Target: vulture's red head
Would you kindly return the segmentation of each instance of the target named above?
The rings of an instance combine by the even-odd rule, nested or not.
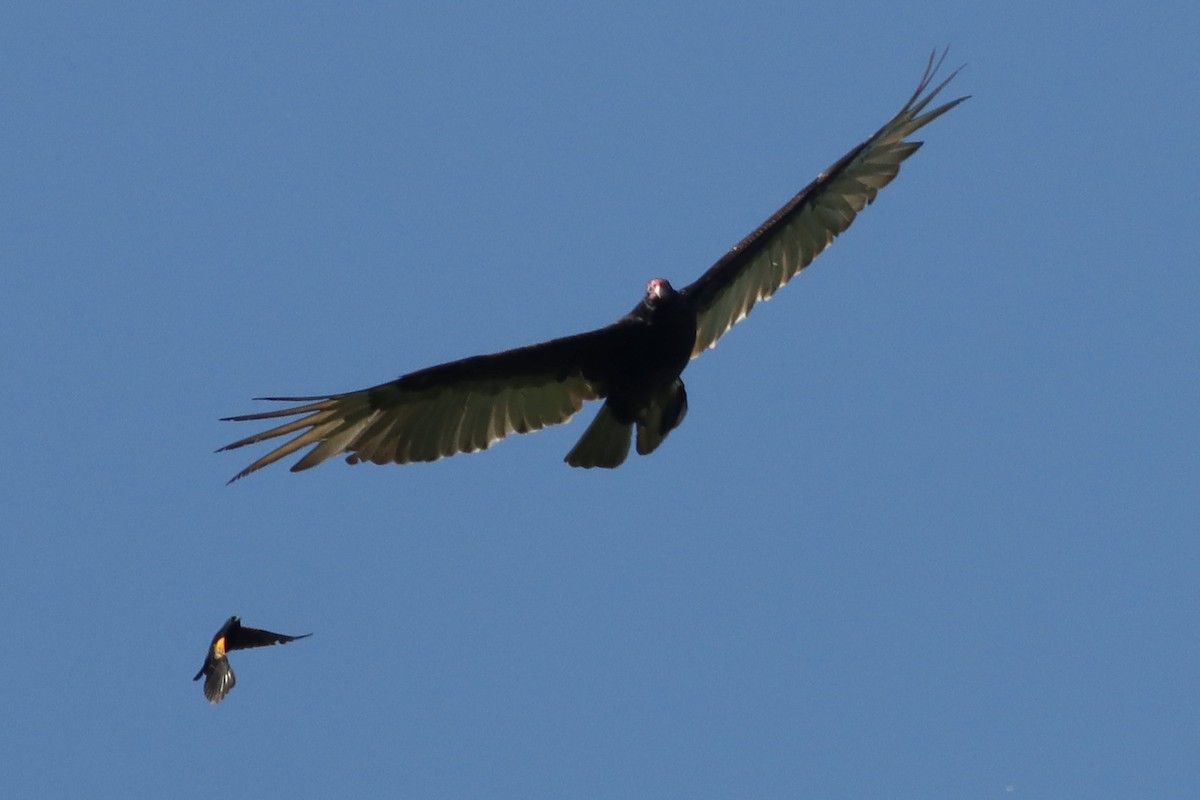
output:
[[[665,299],[675,294],[675,291],[668,281],[662,278],[654,278],[647,283],[645,301],[648,306],[653,307]]]

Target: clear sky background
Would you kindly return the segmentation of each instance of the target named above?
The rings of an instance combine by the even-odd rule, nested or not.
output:
[[[1197,797],[1200,793],[1200,423],[1200,229],[1197,188],[1200,9],[1194,4],[738,3],[718,4],[260,4],[13,3],[0,12],[0,402],[7,428],[0,470],[0,607],[4,615],[0,765],[5,797],[924,798]],[[266,408],[252,396],[354,390],[430,364],[599,327],[632,308],[654,275],[685,284],[903,104],[933,48],[951,45],[947,66],[968,65],[948,91],[974,97],[922,133],[926,145],[835,247],[686,371],[691,413],[659,451],[612,471],[574,471],[561,462],[595,408],[567,425],[430,465],[351,468],[336,460],[298,476],[278,465],[228,487],[224,482],[260,451],[212,452],[254,428],[217,419]],[[227,616],[311,640],[233,655],[239,686],[215,709],[191,680],[212,634]]]

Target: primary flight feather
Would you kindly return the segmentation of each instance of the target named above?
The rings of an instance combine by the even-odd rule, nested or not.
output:
[[[233,481],[311,445],[291,469],[298,472],[344,452],[348,462],[410,463],[481,450],[511,433],[525,433],[568,421],[588,400],[605,399],[603,407],[564,460],[576,467],[616,467],[625,461],[635,427],[637,453],[650,454],[684,418],[688,399],[680,375],[690,360],[715,345],[723,334],[798,273],[832,242],[898,173],[901,164],[923,144],[908,137],[967,98],[961,97],[925,110],[958,71],[929,88],[945,56],[931,57],[919,84],[904,106],[876,133],[839,159],[691,284],[677,291],[662,277],[651,280],[641,301],[625,316],[604,328],[498,353],[476,356],[423,369],[371,388],[330,396],[261,398],[302,405],[226,418],[229,422],[297,418],[224,446],[226,451],[279,437],[293,436],[236,474]]]

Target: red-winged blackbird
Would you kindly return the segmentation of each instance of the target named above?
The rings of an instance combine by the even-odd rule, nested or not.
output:
[[[202,667],[193,680],[205,677],[204,694],[211,704],[219,703],[235,685],[236,679],[226,656],[228,651],[285,643],[308,637],[311,633],[298,636],[291,636],[242,626],[240,618],[232,615],[214,636]]]

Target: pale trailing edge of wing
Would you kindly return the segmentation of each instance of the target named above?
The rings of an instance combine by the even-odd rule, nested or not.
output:
[[[698,314],[697,338],[692,358],[714,346],[723,334],[747,316],[757,301],[767,299],[818,256],[835,239],[898,173],[901,165],[923,143],[906,141],[907,137],[968,98],[959,97],[922,114],[927,106],[957,74],[957,70],[927,92],[946,55],[932,54],[922,78],[914,92],[897,114],[873,135],[826,170],[681,293],[695,302]]]

